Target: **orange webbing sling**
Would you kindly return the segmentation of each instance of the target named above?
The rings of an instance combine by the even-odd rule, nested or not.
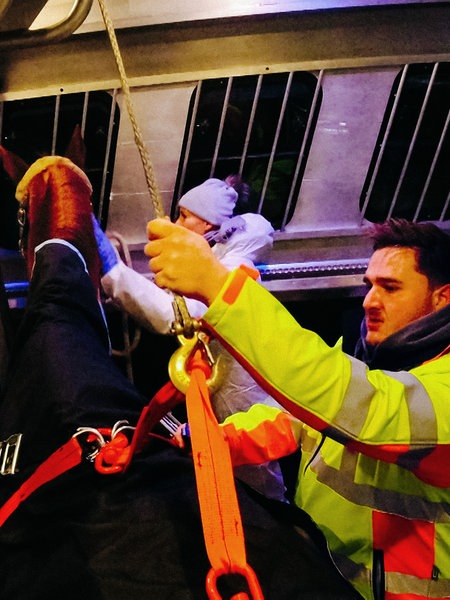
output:
[[[247,563],[244,537],[240,512],[237,497],[229,448],[223,436],[211,407],[207,378],[210,367],[203,358],[201,351],[197,350],[189,363],[190,373],[190,381],[186,396],[187,415],[190,425],[192,453],[196,476],[197,487],[205,541],[208,556],[212,567],[207,576],[206,583],[208,597],[212,600],[220,599],[217,587],[217,580],[220,576],[230,574],[240,574],[246,579],[253,600],[263,600],[263,595],[255,573]],[[243,592],[233,596],[233,600],[248,600],[247,592]]]

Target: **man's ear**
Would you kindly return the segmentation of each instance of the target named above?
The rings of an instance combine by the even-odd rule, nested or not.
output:
[[[450,283],[449,283],[435,289],[433,293],[435,310],[438,310],[450,304]]]

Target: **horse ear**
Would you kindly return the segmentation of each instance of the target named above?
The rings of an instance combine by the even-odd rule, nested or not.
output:
[[[86,149],[83,138],[81,132],[81,127],[77,124],[72,134],[71,140],[70,140],[65,152],[64,156],[70,160],[76,165],[84,171],[85,170],[86,154]]]
[[[0,161],[2,165],[4,170],[15,185],[17,185],[29,167],[27,163],[18,156],[0,145]]]

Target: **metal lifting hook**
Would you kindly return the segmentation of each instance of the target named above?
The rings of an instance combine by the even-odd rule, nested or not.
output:
[[[207,383],[210,393],[214,393],[220,386],[222,382],[222,378],[220,356],[216,361],[213,357],[209,347],[206,333],[199,331],[195,331],[192,337],[186,337],[180,333],[177,337],[180,343],[180,348],[174,352],[169,361],[168,368],[170,378],[175,387],[185,395],[187,391],[190,383],[190,376],[187,370],[189,360],[197,349],[202,349],[206,355],[206,359],[211,369],[211,376],[207,379]]]

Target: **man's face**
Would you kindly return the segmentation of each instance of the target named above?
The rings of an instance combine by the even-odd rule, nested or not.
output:
[[[366,341],[373,345],[379,344],[389,336],[398,331],[410,323],[434,311],[435,307],[432,290],[427,277],[417,271],[416,253],[412,248],[402,247],[389,247],[376,250],[370,260],[364,279],[368,289],[363,304],[367,329]]]
[[[180,225],[198,234],[203,235],[211,230],[212,226],[210,223],[204,220],[187,209],[180,206],[180,212],[176,224]]]

